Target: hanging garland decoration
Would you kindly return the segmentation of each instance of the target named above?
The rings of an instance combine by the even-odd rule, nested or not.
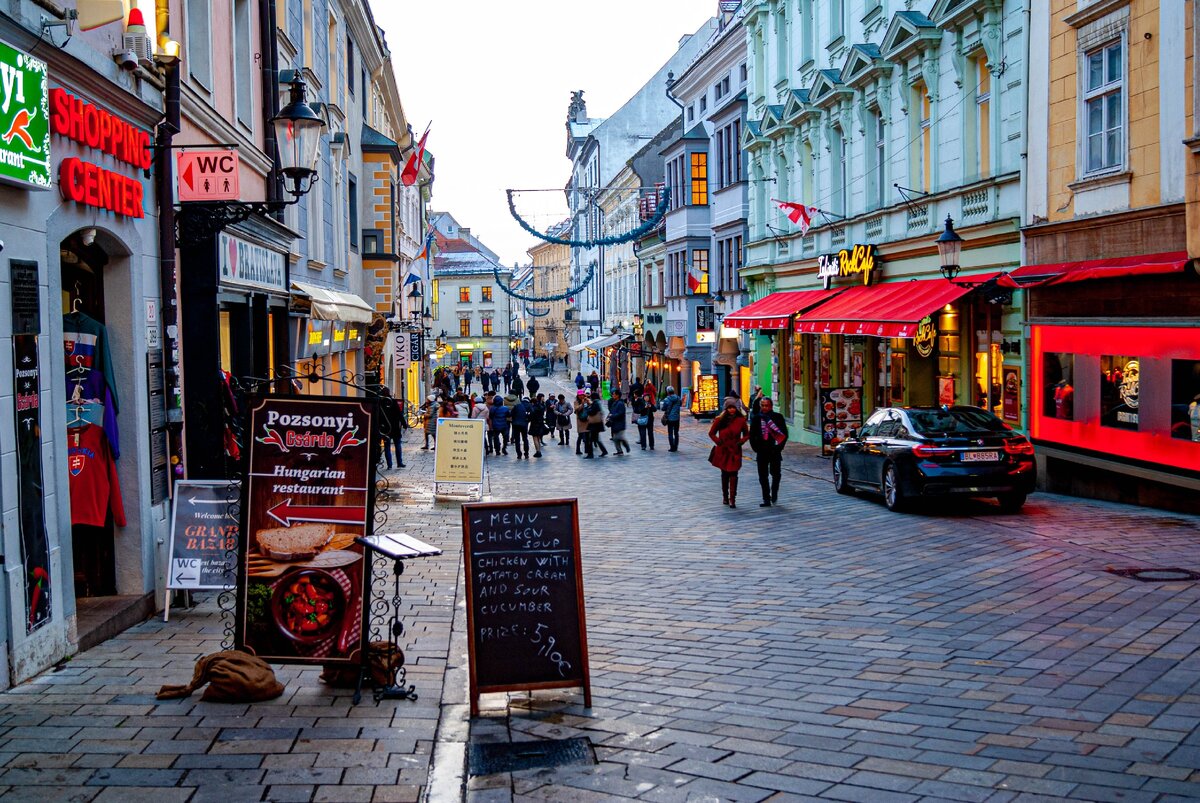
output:
[[[668,208],[670,197],[670,187],[664,187],[662,196],[652,217],[641,225],[625,234],[609,236],[591,240],[578,240],[553,236],[540,232],[525,221],[516,210],[514,200],[514,190],[510,189],[506,191],[510,214],[526,231],[544,241],[555,244],[585,248],[613,245],[635,241],[657,228],[664,218]]]
[[[493,271],[495,282],[503,292],[516,299],[531,303],[547,303],[557,301],[566,300],[575,296],[591,282],[594,276],[596,263],[592,261],[589,265],[587,273],[580,284],[561,293],[549,296],[534,296],[522,294],[508,286],[501,277],[498,264],[493,264]],[[543,317],[538,314],[533,317]]]
[[[540,318],[546,317],[550,315],[551,311],[549,308],[542,311],[538,311],[527,306],[525,308],[525,313],[531,317]]]

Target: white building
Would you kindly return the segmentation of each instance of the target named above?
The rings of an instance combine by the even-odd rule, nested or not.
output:
[[[436,364],[443,366],[458,364],[468,367],[501,368],[510,358],[512,299],[497,285],[497,277],[507,285],[512,280],[512,269],[502,266],[494,254],[448,213],[436,213],[430,216],[435,226],[436,254],[433,258],[430,309],[434,322],[432,334],[443,351]]]

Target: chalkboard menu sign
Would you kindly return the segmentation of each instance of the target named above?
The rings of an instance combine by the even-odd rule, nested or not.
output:
[[[576,499],[519,502],[466,504],[462,509],[466,575],[471,706],[472,714],[477,714],[479,694],[507,691],[583,687],[586,707],[591,704]]]

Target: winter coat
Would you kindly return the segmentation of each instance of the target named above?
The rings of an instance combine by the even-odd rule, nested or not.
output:
[[[746,418],[739,411],[731,414],[727,409],[713,421],[708,434],[715,444],[709,456],[709,462],[722,471],[731,472],[738,472],[743,464],[742,445],[750,438]]]
[[[521,400],[511,410],[511,425],[516,428],[528,428],[533,410],[532,405],[528,402]]]
[[[540,385],[536,378],[530,377],[526,385],[527,388],[531,397],[536,395]]]
[[[508,427],[510,412],[510,408],[501,404],[493,405],[491,412],[491,429],[496,430],[503,430]]]
[[[490,425],[490,415],[488,407],[484,403],[479,403],[474,405],[471,411],[470,418],[484,421],[485,425],[485,433]]]
[[[529,434],[534,437],[543,437],[550,431],[546,423],[547,409],[547,405],[534,403],[530,417]]]
[[[770,413],[762,412],[751,415],[749,422],[749,436],[751,448],[758,454],[769,455],[781,454],[787,441],[788,431],[786,421],[780,413],[772,411]],[[764,420],[770,420],[783,434],[784,440],[779,444],[763,437],[762,426]]]
[[[565,401],[554,404],[554,410],[556,418],[555,424],[557,428],[569,429],[573,412],[571,405]]]
[[[584,433],[588,432],[587,417],[588,404],[584,403],[580,397],[574,404],[573,411],[576,421],[576,428],[578,433]]]
[[[523,395],[524,388],[524,384],[518,375],[514,372],[511,383],[511,390],[515,395],[519,396]]]
[[[672,393],[662,400],[661,408],[663,412],[663,418],[664,422],[676,422],[680,420],[682,401],[681,397],[676,394]]]
[[[574,381],[577,389],[583,389],[585,382],[584,378],[581,372],[578,372],[576,376]]]
[[[627,424],[627,410],[625,402],[619,399],[611,402],[609,409],[608,422],[609,428],[614,434],[625,431]]]

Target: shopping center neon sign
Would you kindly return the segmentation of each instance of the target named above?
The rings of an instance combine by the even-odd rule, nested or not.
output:
[[[150,134],[111,113],[72,95],[61,87],[50,91],[50,125],[53,133],[105,154],[136,169],[149,169],[152,163]],[[61,161],[59,168],[59,187],[64,199],[95,208],[107,210],[126,217],[144,218],[144,188],[137,178],[121,174],[76,157],[71,157]]]

